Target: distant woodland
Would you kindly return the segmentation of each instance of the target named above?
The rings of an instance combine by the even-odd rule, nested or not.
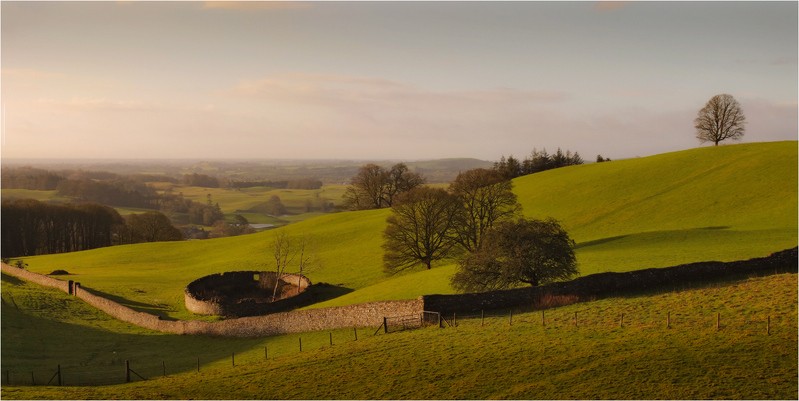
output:
[[[0,223],[0,235],[2,235],[2,258],[78,251],[116,245],[143,242],[178,240],[182,239],[182,233],[175,228],[163,214],[155,212],[133,215],[125,219],[113,208],[93,203],[76,204],[49,204],[29,199],[24,200],[6,200],[2,202],[2,219]]]
[[[69,203],[40,202],[30,199],[11,199],[4,196],[2,204],[2,257],[15,257],[77,251],[107,246],[140,242],[176,240],[187,238],[209,238],[209,232],[203,228],[213,227],[214,236],[238,235],[253,232],[247,220],[239,215],[225,217],[218,203],[214,203],[210,197],[204,202],[188,199],[180,191],[163,190],[164,185],[239,190],[256,187],[280,189],[317,190],[328,184],[350,184],[364,167],[363,162],[345,161],[286,161],[270,164],[243,161],[191,162],[105,162],[94,164],[37,163],[37,167],[4,161],[0,183],[1,189],[19,189],[39,191],[51,191],[60,197],[70,199]],[[395,174],[399,177],[418,177],[419,183],[448,183],[462,171],[478,168],[487,168],[499,171],[507,180],[520,175],[582,162],[578,154],[559,150],[554,154],[534,151],[530,157],[520,161],[511,156],[494,163],[473,159],[447,159],[401,163],[403,170]],[[288,213],[278,197],[273,196],[251,211],[276,216]],[[354,209],[390,206],[390,191],[376,206],[359,199],[350,207]],[[141,209],[142,213],[132,213],[123,218],[115,208]],[[335,211],[333,203],[324,201],[319,212]],[[399,180],[396,185],[387,187],[395,192],[407,191]],[[383,168],[373,164],[368,164],[378,170]],[[392,177],[393,168],[385,173]],[[182,233],[175,225],[184,227]]]

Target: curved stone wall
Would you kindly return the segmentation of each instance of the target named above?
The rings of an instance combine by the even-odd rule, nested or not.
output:
[[[307,277],[296,274],[284,274],[279,277],[276,272],[256,271],[235,271],[215,274],[203,277],[192,282],[184,289],[184,302],[187,310],[198,314],[236,317],[260,315],[293,309],[308,301],[308,297],[303,295],[312,284]],[[274,292],[277,300],[271,300]]]
[[[383,301],[329,308],[309,309],[213,322],[162,320],[157,316],[137,311],[95,294],[75,283],[74,296],[120,320],[153,330],[177,334],[243,337],[254,337],[350,327],[377,327],[382,324],[384,317],[419,314],[426,309],[444,313],[524,306],[529,308],[533,289],[512,290],[506,291],[502,301],[495,297],[502,292],[478,294],[428,295],[413,300]],[[653,278],[659,270],[669,277],[667,284],[679,279],[682,284],[693,282],[705,282],[709,279],[728,276],[764,275],[784,272],[797,273],[797,248],[775,253],[767,257],[735,262],[707,262],[669,268],[653,269],[626,274],[646,281]],[[588,282],[594,282],[600,288],[607,288],[612,292],[624,290],[623,280],[618,280],[620,273],[601,273],[597,275],[586,276],[576,284],[558,283],[536,290],[556,290],[555,293],[573,293],[581,288]],[[0,263],[0,269],[3,273],[42,285],[70,292],[67,282]],[[638,283],[633,288],[642,289]],[[603,295],[594,292],[593,296]],[[650,290],[653,286],[644,286]]]

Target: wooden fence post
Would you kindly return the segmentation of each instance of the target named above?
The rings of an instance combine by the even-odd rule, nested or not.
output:
[[[621,313],[620,322],[620,326],[618,327],[623,328],[624,319],[624,315],[625,314]]]
[[[545,320],[545,312],[543,309],[541,312],[541,318],[542,326],[544,326],[546,325]]]
[[[267,346],[264,347],[265,355],[265,360],[268,360],[268,350]]]
[[[578,326],[577,313],[575,310],[574,315],[574,326],[576,327]]]
[[[383,320],[384,333],[388,333],[387,321],[387,317],[384,317]]]
[[[771,315],[767,316],[767,335],[770,335],[770,316]]]
[[[485,326],[484,325],[484,310],[481,310],[481,327]]]
[[[453,313],[453,327],[456,327],[457,326],[456,321],[456,315],[457,314]]]
[[[330,346],[333,346],[333,341],[332,332],[330,332],[329,335],[329,340]]]
[[[235,352],[231,353],[232,366],[235,367],[235,353],[233,353]]]
[[[31,382],[34,387],[36,385],[35,381],[34,372],[31,372]]]
[[[302,344],[301,337],[298,338],[299,342],[299,351],[302,352]]]
[[[131,381],[130,374],[129,360],[127,360],[125,361],[126,375],[126,383],[128,383]]]
[[[511,325],[512,327],[513,321],[513,315],[512,308],[509,312],[509,325]]]
[[[358,339],[357,331],[357,327],[353,327],[355,341],[359,340]]]

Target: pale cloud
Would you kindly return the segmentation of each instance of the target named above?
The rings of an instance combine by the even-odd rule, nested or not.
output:
[[[796,57],[783,57],[772,60],[770,64],[773,65],[796,65],[798,61]]]
[[[74,97],[68,100],[60,100],[49,98],[39,98],[36,102],[40,105],[47,107],[66,108],[90,111],[150,111],[162,109],[163,105],[156,104],[137,100],[123,100],[89,97]]]
[[[222,9],[248,11],[259,10],[279,10],[306,9],[312,7],[311,3],[294,1],[207,1],[203,3],[202,9]]]
[[[748,98],[744,97],[739,99],[742,108],[747,120],[746,129],[744,136],[744,140],[752,142],[759,141],[788,140],[796,140],[799,121],[799,109],[797,101],[781,103],[777,103],[761,98]]]
[[[571,96],[558,92],[536,91],[503,88],[467,90],[435,91],[390,80],[352,76],[295,73],[278,75],[256,80],[244,81],[222,94],[244,103],[242,107],[251,109],[249,116],[251,126],[261,126],[265,132],[284,133],[283,142],[312,143],[322,149],[330,150],[342,148],[339,152],[350,154],[369,143],[385,156],[400,157],[404,154],[416,157],[433,157],[444,148],[456,156],[485,154],[485,148],[495,147],[498,132],[507,138],[529,136],[531,127],[537,126],[536,119],[545,118],[553,106],[569,101]]]
[[[594,5],[595,10],[604,11],[616,10],[623,7],[628,3],[625,1],[597,1]]]
[[[13,80],[17,79],[24,80],[32,80],[51,79],[64,78],[64,74],[55,72],[32,69],[9,69],[5,68],[1,70],[2,76],[4,80],[10,79]]]
[[[361,77],[315,74],[293,74],[280,75],[258,80],[243,81],[229,91],[230,94],[249,97],[269,101],[289,101],[320,105],[338,109],[352,106],[389,105],[416,108],[420,105],[434,106],[498,105],[496,104],[517,105],[559,103],[569,99],[568,95],[562,92],[534,91],[505,88],[451,91],[433,91],[389,80]]]

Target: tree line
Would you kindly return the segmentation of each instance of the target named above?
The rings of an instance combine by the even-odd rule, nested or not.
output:
[[[383,234],[384,268],[390,274],[420,266],[431,270],[434,263],[444,260],[455,260],[459,269],[452,279],[452,286],[461,291],[483,291],[517,286],[521,283],[537,285],[572,277],[578,273],[573,249],[575,244],[558,222],[552,219],[540,220],[526,219],[521,216],[521,206],[512,190],[512,182],[501,168],[486,169],[481,168],[462,171],[446,189],[426,186],[424,177],[411,171],[401,162],[388,169],[372,164],[364,165],[351,180],[345,194],[345,202],[352,210],[388,208],[392,211]]]
[[[306,179],[280,180],[243,181],[230,180],[228,184],[229,187],[238,189],[243,188],[262,187],[266,187],[278,189],[320,189],[323,185],[322,181],[316,179],[308,178]]]
[[[64,186],[65,191],[80,191],[73,187],[86,181],[95,182],[124,182],[128,186],[138,186],[151,182],[165,182],[205,188],[232,188],[237,189],[261,186],[279,189],[320,189],[323,185],[322,181],[314,178],[299,178],[284,180],[242,180],[197,173],[185,174],[181,177],[177,178],[165,175],[153,174],[140,174],[120,175],[108,172],[96,171],[73,171],[69,170],[53,171],[32,167],[31,166],[3,168],[0,182],[2,189],[57,190],[63,181],[74,181]]]
[[[554,154],[550,154],[544,149],[540,151],[534,148],[530,155],[526,157],[521,161],[511,155],[506,158],[504,154],[499,161],[494,163],[493,168],[499,172],[506,179],[510,179],[543,171],[567,166],[584,164],[584,161],[577,151],[573,153],[569,150],[564,153],[560,147]]]
[[[16,188],[20,189],[41,190],[55,190],[60,182],[66,178],[51,171],[29,167],[21,167],[19,168],[3,168],[0,177],[0,188],[7,189],[12,189]]]
[[[157,212],[134,214],[124,218],[113,208],[93,203],[69,204],[49,204],[30,199],[23,200],[6,200],[2,202],[2,216],[0,232],[2,236],[2,257],[17,257],[78,251],[115,245],[145,242],[182,240],[182,233],[173,226],[166,216]]]

